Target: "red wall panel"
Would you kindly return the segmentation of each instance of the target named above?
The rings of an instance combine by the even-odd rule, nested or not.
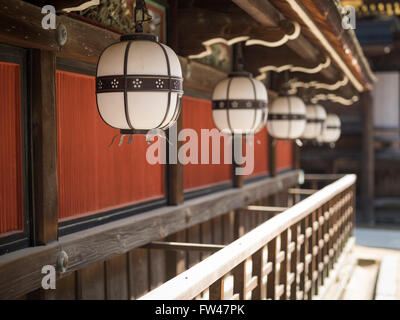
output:
[[[11,63],[0,62],[0,165],[0,234],[4,234],[9,232],[23,229],[22,179],[22,163],[21,140],[21,131],[20,78],[20,69],[19,65]]]
[[[276,148],[277,160],[277,171],[281,171],[293,168],[293,142],[289,140],[279,140],[278,139]]]
[[[147,143],[144,136],[134,136],[132,145],[125,144],[118,148],[119,138],[110,148],[109,145],[115,135],[119,133],[116,129],[111,128],[102,121],[96,108],[94,77],[61,71],[57,71],[58,140],[59,218],[64,219],[94,213],[116,207],[163,197],[165,193],[165,177],[163,165],[151,165],[147,163],[146,158]]]
[[[223,139],[221,139],[221,164],[191,164],[184,165],[184,189],[187,190],[199,188],[231,181],[231,176],[232,172],[231,165],[227,164],[223,164],[223,156],[224,152],[223,143]],[[194,129],[197,133],[199,141],[198,146],[198,161],[201,162],[201,142],[200,144],[201,129],[211,129],[215,128],[212,117],[212,110],[210,101],[186,97],[183,97],[183,127]],[[211,138],[210,141],[210,157],[209,162],[211,163]]]

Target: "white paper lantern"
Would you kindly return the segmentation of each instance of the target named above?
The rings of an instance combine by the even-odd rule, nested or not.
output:
[[[261,130],[265,125],[268,115],[268,100],[267,91],[262,82],[252,78],[252,74],[245,72],[234,72],[226,79],[219,82],[214,90],[212,101],[213,119],[216,127],[223,132],[230,134],[254,134]]]
[[[106,48],[101,55],[97,66],[96,89],[98,112],[105,123],[114,128],[120,129],[122,133],[134,133],[145,134],[149,130],[158,128],[165,130],[175,122],[179,115],[181,107],[181,98],[183,94],[183,81],[180,63],[178,58],[174,51],[167,46],[159,42],[157,37],[150,34],[136,33],[120,37],[121,41]]]
[[[301,138],[306,139],[317,139],[321,134],[323,126],[327,116],[325,109],[320,105],[311,104],[306,106],[306,126]]]
[[[269,134],[274,138],[278,139],[291,140],[299,138],[303,134],[306,124],[306,108],[304,102],[299,98],[295,96],[282,96],[274,100],[270,106],[269,115],[267,126]]]
[[[325,122],[324,123],[321,135],[318,137],[317,141],[321,143],[334,143],[339,140],[339,139],[341,135],[341,122],[339,117],[335,114],[328,114]]]

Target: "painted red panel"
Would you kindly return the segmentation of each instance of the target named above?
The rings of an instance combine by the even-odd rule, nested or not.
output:
[[[151,165],[147,163],[145,154],[148,146],[144,136],[134,136],[132,145],[124,144],[118,148],[119,140],[110,147],[110,143],[118,131],[108,126],[101,120],[96,107],[94,77],[61,71],[57,71],[58,138],[58,142],[59,218],[64,219],[103,211],[111,208],[163,197],[165,193],[165,178],[163,165]]]
[[[293,142],[289,140],[278,140],[277,143],[276,151],[277,155],[277,170],[280,171],[287,170],[293,168]]]
[[[223,147],[223,139],[221,139],[221,144],[220,151],[222,164],[188,164],[184,166],[184,189],[187,190],[199,188],[222,183],[231,181],[231,164],[223,164],[223,156],[224,152]],[[211,102],[206,100],[184,97],[183,100],[183,127],[193,129],[196,131],[199,138],[198,151],[198,161],[201,162],[201,146],[200,141],[201,129],[211,129],[215,128],[212,117]],[[210,155],[209,162],[211,162],[211,138],[209,152]]]
[[[254,136],[254,170],[250,177],[258,176],[267,174],[269,172],[268,155],[268,137],[266,128],[264,128]]]
[[[11,63],[0,62],[0,165],[0,234],[6,235],[6,233],[23,230],[23,215],[22,192],[22,166],[21,133],[20,76],[20,69],[19,65]]]

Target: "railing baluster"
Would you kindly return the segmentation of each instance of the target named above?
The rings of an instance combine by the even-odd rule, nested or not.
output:
[[[267,299],[270,299],[275,300],[276,286],[276,238],[273,238],[268,244],[268,261],[272,263],[272,270],[269,274],[267,278]]]
[[[224,277],[219,279],[215,282],[209,287],[209,299],[212,300],[224,300]]]
[[[308,265],[308,277],[306,287],[307,295],[307,299],[312,299],[313,293],[314,282],[313,280],[315,268],[315,257],[314,252],[315,238],[315,234],[313,224],[315,221],[315,210],[308,218],[308,227],[310,231],[311,229],[311,234],[308,239],[308,253],[311,260],[310,261]]]
[[[301,245],[300,256],[300,262],[303,266],[303,270],[300,277],[300,288],[302,296],[301,299],[306,299],[306,287],[308,275],[308,267],[306,259],[307,258],[308,250],[308,239],[306,234],[307,228],[307,218],[303,218],[301,222],[301,233],[303,236],[303,244]]]
[[[244,300],[246,295],[245,292],[245,284],[246,280],[245,278],[246,274],[245,269],[246,265],[246,261],[245,261],[241,263],[237,266],[237,267],[233,269],[234,285],[234,292],[238,294],[239,294],[239,299]]]
[[[321,284],[324,285],[325,281],[329,274],[329,223],[329,202],[323,206],[323,215],[325,222],[323,226],[322,232],[323,234],[324,245],[322,253],[323,257],[323,261],[324,267],[322,276],[322,280]]]
[[[286,230],[281,233],[280,240],[280,253],[283,253],[283,259],[284,260],[279,263],[280,268],[279,273],[279,282],[278,289],[282,284],[283,286],[283,292],[281,296],[276,298],[278,298],[281,300],[286,300],[287,298],[288,275],[289,271],[288,266],[288,260],[289,256],[288,249],[288,230]]]
[[[234,292],[239,294],[239,298],[242,300],[252,300],[252,292],[257,286],[258,277],[252,275],[252,271],[253,267],[252,257],[249,257],[243,262],[238,265],[238,266],[234,268],[233,272],[234,280]]]
[[[323,216],[323,207],[321,206],[317,211],[317,220],[318,224],[317,239],[318,252],[317,259],[317,267],[318,275],[316,281],[316,294],[320,293],[319,292],[319,287],[322,286],[322,282],[323,276],[322,277],[324,264],[323,263],[323,250],[324,246],[323,233],[324,222],[325,223]]]
[[[184,299],[267,299],[313,299],[315,294],[322,298],[331,282],[325,282],[332,268],[337,268],[336,262],[347,244],[354,225],[354,176],[347,176],[304,200],[304,204],[289,209],[227,246],[193,267],[144,296],[143,299],[165,298]]]
[[[297,286],[298,274],[297,270],[298,260],[298,241],[297,243],[298,235],[298,230],[299,226],[298,224],[294,224],[291,228],[291,243],[293,244],[294,248],[290,255],[290,271],[293,277],[292,282],[290,285],[290,288],[289,299],[294,300],[298,299],[297,298]]]
[[[253,292],[253,300],[267,300],[267,275],[273,270],[269,270],[271,265],[268,261],[268,250],[266,246],[256,252],[253,256],[253,276],[257,276],[257,283],[258,283],[257,287]]]

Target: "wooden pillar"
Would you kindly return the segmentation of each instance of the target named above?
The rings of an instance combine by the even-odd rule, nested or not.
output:
[[[168,186],[168,201],[169,205],[178,205],[184,202],[183,177],[183,166],[177,161],[177,164],[167,164]],[[178,0],[172,0],[168,3],[170,4],[169,17],[170,22],[169,27],[168,34],[169,46],[176,52],[178,52],[179,46],[178,21]],[[176,124],[177,136],[183,127],[183,109],[182,107],[181,112]],[[168,148],[169,152],[177,152],[181,146],[183,142],[179,142],[176,138],[177,144],[176,149],[172,148]],[[167,159],[169,162],[169,155]],[[177,159],[177,153],[175,158]]]
[[[236,175],[236,169],[244,166],[244,164],[240,164],[236,162],[235,155],[235,151],[236,145],[241,139],[242,145],[242,152],[243,154],[243,149],[245,146],[245,138],[241,136],[232,135],[232,165],[233,185],[235,188],[239,188],[243,187],[244,181],[244,176],[242,175]]]
[[[177,164],[167,164],[167,176],[168,182],[167,186],[168,202],[169,205],[178,205],[184,203],[183,171],[183,166],[177,160]],[[185,252],[181,251],[168,251],[165,253],[166,273],[166,280],[169,280],[185,270]],[[178,20],[178,0],[170,0],[169,3],[170,7],[169,14],[169,26],[168,35],[169,45],[174,51],[178,53],[179,45]],[[167,237],[165,241],[176,242],[182,242],[186,241],[186,231],[181,231]],[[182,110],[176,124],[177,136],[183,127],[183,109],[181,105]],[[176,157],[178,156],[177,153],[182,144],[176,138],[177,148],[172,152],[176,152]]]
[[[300,161],[300,148],[294,140],[293,145],[293,169],[299,170],[301,168]]]
[[[34,244],[39,245],[46,244],[57,239],[58,209],[57,155],[57,119],[56,96],[56,62],[55,53],[42,50],[32,50],[31,69],[32,78],[31,81],[31,90],[32,142],[34,201],[34,217],[35,235]]]
[[[364,92],[361,96],[361,100],[363,116],[363,131],[362,146],[361,169],[361,194],[363,218],[365,220],[370,224],[374,224],[374,210],[373,206],[374,198],[374,175],[375,171],[374,142],[373,104],[372,96],[370,92]]]
[[[269,171],[271,176],[273,177],[277,176],[277,172],[276,155],[276,140],[270,136],[268,140],[268,147],[269,167]]]

